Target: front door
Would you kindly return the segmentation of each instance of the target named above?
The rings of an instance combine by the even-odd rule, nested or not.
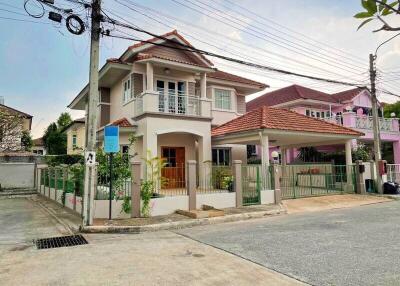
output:
[[[166,161],[166,166],[162,169],[161,174],[163,178],[163,189],[180,188],[185,188],[185,147],[161,147],[162,157]]]

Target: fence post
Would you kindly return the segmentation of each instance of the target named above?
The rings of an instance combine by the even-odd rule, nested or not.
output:
[[[58,169],[57,166],[54,170],[54,200],[57,201],[57,182],[58,178],[57,173]]]
[[[131,164],[131,218],[140,217],[140,212],[141,198],[140,194],[141,182],[140,184],[141,176],[141,172],[142,170],[140,161],[132,161]]]
[[[364,176],[364,172],[360,172],[360,165],[361,167],[363,162],[361,160],[357,160],[356,163],[356,171],[355,169],[356,175],[356,191],[358,194],[365,195],[366,193]]]
[[[63,190],[62,199],[63,197],[62,201],[64,206],[65,206],[66,196],[66,191],[68,175],[68,167],[64,166],[66,167],[63,167]]]
[[[189,210],[195,210],[196,208],[196,182],[197,184],[196,175],[196,170],[197,164],[196,160],[188,160],[187,163],[187,183],[186,185],[188,198],[189,200]]]
[[[243,205],[243,196],[242,177],[242,161],[240,160],[234,160],[233,163],[233,168],[234,186],[234,190],[236,194],[236,207],[242,207]]]
[[[273,165],[272,163],[272,170],[274,178],[274,187],[273,185],[274,192],[275,204],[280,204],[282,200],[281,183],[282,170],[281,170],[280,166],[274,163]]]
[[[48,177],[48,193],[47,197],[50,198],[50,194],[51,182],[51,169],[49,166],[48,171],[48,175],[47,173]]]
[[[41,181],[42,177],[41,168],[38,167],[37,170],[37,186],[36,188],[39,193],[41,193]]]

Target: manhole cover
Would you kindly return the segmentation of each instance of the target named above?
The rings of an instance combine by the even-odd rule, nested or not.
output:
[[[56,237],[49,238],[39,239],[35,241],[37,249],[46,249],[63,247],[67,247],[81,245],[88,244],[88,243],[85,238],[81,235],[74,235],[70,236]]]

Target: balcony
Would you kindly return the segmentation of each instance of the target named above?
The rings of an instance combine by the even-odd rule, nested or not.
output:
[[[327,121],[348,127],[361,130],[372,131],[373,121],[372,116],[362,115],[358,115],[353,112],[345,112],[342,116],[338,116],[331,118],[326,118]],[[396,133],[400,133],[399,126],[399,118],[379,118],[379,126],[381,131],[383,132]]]
[[[206,98],[180,93],[167,93],[161,92],[144,92],[135,99],[135,116],[139,116],[146,113],[154,113],[192,117],[211,117],[211,100]]]

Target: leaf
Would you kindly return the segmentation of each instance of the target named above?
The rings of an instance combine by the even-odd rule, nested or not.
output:
[[[374,15],[368,12],[359,12],[361,13],[356,13],[358,14],[354,15],[354,17],[359,19],[368,18],[373,16]]]
[[[381,12],[385,7],[384,3],[385,5],[387,1],[388,0],[381,0],[382,4],[380,2],[379,7],[379,12]]]
[[[386,16],[393,13],[394,11],[390,9],[387,7],[384,9],[383,10],[381,14],[382,16]],[[388,4],[389,6],[393,8],[394,7],[399,3],[396,1],[390,4]]]
[[[365,20],[358,26],[357,30],[358,30],[362,27],[369,22],[373,20],[373,18],[370,18]]]
[[[377,5],[375,1],[373,0],[366,0],[366,4],[368,8],[367,7],[368,12],[369,12],[373,14],[377,13]]]

